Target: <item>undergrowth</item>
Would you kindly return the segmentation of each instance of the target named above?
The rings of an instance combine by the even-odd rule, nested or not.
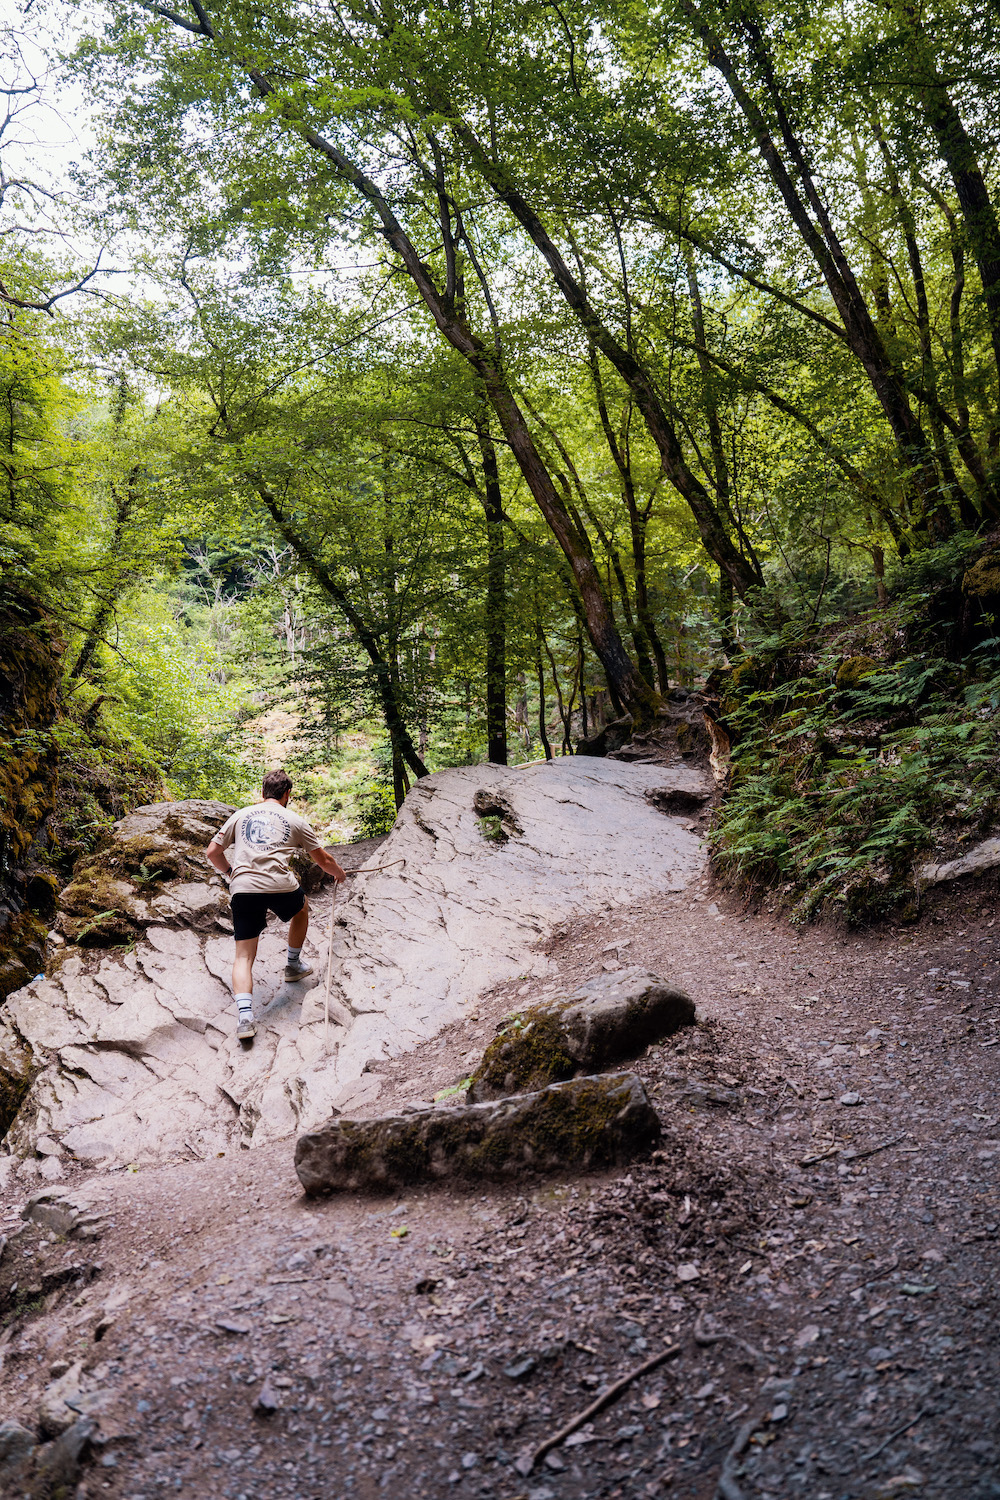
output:
[[[913,920],[919,911],[919,866],[923,861],[953,857],[987,833],[1000,814],[1000,644],[991,615],[980,609],[973,631],[958,629],[955,604],[961,572],[935,580],[917,576],[889,605],[844,623],[791,624],[778,635],[758,640],[743,661],[720,680],[722,719],[733,740],[731,784],[712,835],[715,864],[725,880],[752,898],[769,893],[799,922],[840,913],[853,925],[894,914]]]

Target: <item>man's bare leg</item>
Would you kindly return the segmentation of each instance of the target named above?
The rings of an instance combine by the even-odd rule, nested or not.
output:
[[[288,951],[284,978],[289,982],[312,973],[312,969],[301,961],[301,949],[307,935],[309,915],[308,903],[305,899],[302,909],[290,920],[288,930]]]
[[[308,901],[304,899],[303,908],[289,921],[288,934],[288,945],[294,948],[301,949],[307,934],[309,918],[309,910]]]
[[[236,940],[232,976],[233,992],[236,999],[238,1014],[237,1038],[242,1041],[251,1041],[255,1033],[252,1012],[252,970],[258,947],[258,938]]]
[[[232,974],[232,985],[234,994],[253,994],[252,970],[257,952],[259,938],[236,940],[235,955]]]

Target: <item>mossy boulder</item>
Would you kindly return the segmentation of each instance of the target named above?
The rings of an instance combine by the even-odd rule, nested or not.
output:
[[[979,600],[989,607],[993,607],[1000,602],[1000,551],[987,551],[973,563],[963,576],[962,589],[967,597]]]
[[[195,799],[142,806],[115,824],[97,852],[80,860],[60,898],[58,926],[70,941],[84,947],[126,946],[150,924],[178,922],[199,927],[212,926],[226,901],[223,883],[212,874],[204,859],[206,846],[233,809],[222,803]]]
[[[470,1103],[493,1099],[619,1065],[695,1020],[695,1005],[690,996],[656,976],[637,967],[590,979],[568,996],[525,1009],[503,1020],[472,1079],[468,1093]]]
[[[367,1121],[339,1119],[298,1138],[294,1166],[307,1195],[349,1191],[392,1192],[416,1183],[446,1179],[501,1180],[526,1174],[596,1170],[618,1165],[652,1148],[660,1137],[660,1123],[639,1079],[630,1073],[578,1079],[492,1102],[435,1109]]]
[[[879,670],[879,663],[869,655],[859,654],[846,658],[840,665],[835,678],[836,687],[841,690],[854,690],[860,687],[866,677]]]

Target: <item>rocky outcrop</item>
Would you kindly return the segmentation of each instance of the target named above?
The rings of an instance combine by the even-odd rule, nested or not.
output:
[[[221,802],[190,800],[139,807],[115,824],[98,852],[79,862],[60,898],[57,928],[71,943],[90,948],[105,948],[129,944],[148,927],[179,920],[184,926],[203,931],[228,924],[228,895],[222,877],[206,874],[205,849],[210,839],[235,809]]]
[[[50,964],[46,977],[17,991],[0,1011],[0,1096],[28,1091],[7,1137],[8,1149],[31,1159],[42,1136],[66,1159],[89,1164],[188,1159],[285,1139],[357,1104],[363,1074],[366,1105],[375,1102],[381,1082],[367,1065],[406,1052],[464,1014],[484,990],[519,975],[543,981],[550,963],[539,948],[558,923],[683,887],[703,869],[701,846],[682,818],[662,815],[647,799],[654,791],[704,792],[704,778],[691,767],[634,766],[573,758],[519,768],[477,766],[445,771],[417,783],[407,798],[393,833],[337,900],[329,1029],[323,1024],[330,890],[313,898],[311,979],[291,986],[283,982],[284,929],[276,925],[262,935],[254,980],[259,1034],[250,1052],[238,1045],[229,982],[233,950],[225,887],[199,859],[229,809],[221,803],[158,804],[128,815],[96,858],[79,866],[58,921],[72,940]],[[99,931],[103,947],[88,946]]]
[[[390,1192],[413,1184],[447,1179],[498,1180],[530,1172],[543,1173],[584,1171],[618,1165],[651,1148],[660,1136],[660,1123],[637,1077],[620,1074],[579,1079],[488,1103],[425,1110],[369,1121],[337,1120],[301,1137],[296,1144],[295,1169],[306,1192],[311,1195],[348,1191]]]
[[[473,1103],[531,1090],[581,1074],[593,1074],[639,1056],[648,1046],[695,1022],[695,1004],[689,996],[649,972],[633,968],[587,981],[570,995],[527,1008],[503,1020],[472,1079],[467,1098]]]
[[[22,1210],[21,1219],[37,1223],[66,1239],[95,1240],[100,1238],[108,1226],[108,1221],[101,1208],[102,1196],[92,1190],[49,1187],[30,1195]]]

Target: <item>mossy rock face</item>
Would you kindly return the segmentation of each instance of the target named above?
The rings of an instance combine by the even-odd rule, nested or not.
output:
[[[660,1137],[660,1122],[636,1076],[619,1074],[578,1079],[494,1102],[433,1110],[369,1121],[337,1120],[298,1139],[295,1154],[295,1169],[307,1194],[316,1195],[345,1191],[392,1192],[415,1183],[446,1179],[501,1180],[526,1174],[596,1170],[620,1164],[652,1148]]]
[[[71,942],[91,948],[129,945],[143,929],[154,923],[177,921],[201,926],[214,921],[226,897],[217,876],[213,902],[208,889],[213,877],[205,858],[206,846],[233,809],[225,804],[192,800],[143,806],[115,824],[96,853],[79,861],[59,903],[59,927]],[[171,899],[180,891],[182,900]],[[195,891],[200,899],[191,903]]]
[[[858,688],[866,677],[879,670],[879,663],[871,657],[866,655],[855,655],[845,659],[838,669],[835,680],[837,688],[843,690],[853,690]]]
[[[38,971],[44,961],[38,938],[37,914],[51,915],[52,902],[44,887],[50,850],[48,825],[54,809],[59,751],[53,728],[59,716],[59,686],[62,645],[35,604],[27,598],[0,589],[0,1001]]]
[[[629,969],[590,980],[569,996],[526,1009],[504,1020],[485,1052],[467,1093],[471,1103],[496,1098],[618,1065],[695,1020],[695,1002],[685,993],[642,969]]]
[[[992,605],[1000,603],[1000,552],[990,551],[981,556],[965,573],[962,585],[963,591],[967,596]]]

